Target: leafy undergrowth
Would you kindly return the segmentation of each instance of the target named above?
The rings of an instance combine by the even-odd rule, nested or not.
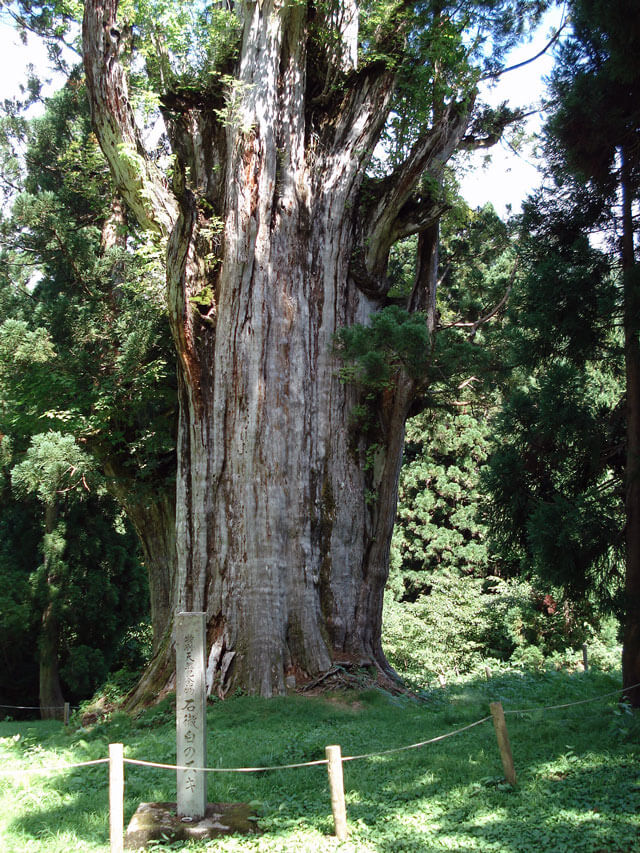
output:
[[[489,714],[488,701],[500,700],[504,705],[518,777],[516,790],[505,784],[491,720],[437,743],[392,755],[344,763],[350,840],[341,845],[334,840],[325,766],[247,774],[209,774],[209,800],[252,802],[260,816],[261,837],[236,836],[201,844],[157,845],[155,850],[278,851],[425,851],[446,849],[503,853],[640,851],[640,718],[618,705],[616,696],[566,708],[510,714],[513,710],[576,702],[620,689],[619,673],[587,672],[526,671],[503,673],[489,680],[469,680],[424,694],[423,702],[378,691],[308,698],[294,696],[269,701],[239,696],[209,705],[208,766],[219,767],[275,765],[323,758],[325,744],[340,743],[344,755],[375,752],[421,741],[465,726]],[[0,836],[5,853],[53,853],[108,850],[107,775],[106,764],[47,774],[0,778]],[[126,757],[175,763],[174,715],[170,700],[133,720],[122,714],[85,730],[46,722],[0,723],[0,769],[19,766],[32,768],[105,758],[109,742],[124,742]],[[175,774],[171,771],[126,765],[125,820],[129,819],[140,802],[175,800]]]

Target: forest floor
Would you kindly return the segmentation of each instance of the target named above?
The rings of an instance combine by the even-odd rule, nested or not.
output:
[[[488,680],[478,677],[423,693],[420,698],[390,695],[379,690],[266,700],[239,696],[212,703],[208,709],[208,767],[272,766],[323,759],[326,744],[341,744],[343,756],[377,753],[457,731],[489,715],[489,701],[500,701],[504,707],[518,779],[515,789],[506,783],[491,719],[446,738],[419,748],[344,763],[349,841],[339,844],[334,837],[325,765],[256,773],[209,773],[209,801],[251,803],[259,817],[260,836],[232,836],[207,843],[156,844],[153,850],[280,851],[388,851],[473,850],[508,853],[640,851],[640,718],[619,702],[620,674],[591,670],[586,673],[524,669],[501,673]],[[107,757],[110,741],[125,744],[125,757],[175,764],[175,715],[170,699],[133,720],[118,712],[102,723],[83,728],[78,721],[66,728],[55,722],[0,722],[0,845],[4,853],[54,853],[108,850],[108,784],[106,764],[65,769],[66,765]],[[126,764],[125,824],[142,801],[175,801],[175,771]],[[7,774],[11,768],[35,769],[57,766],[52,772]]]

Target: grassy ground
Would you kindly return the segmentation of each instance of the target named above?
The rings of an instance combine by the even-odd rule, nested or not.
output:
[[[251,839],[235,837],[199,845],[157,846],[157,850],[180,849],[228,851],[424,851],[445,849],[507,853],[640,851],[640,719],[619,709],[615,697],[569,708],[506,715],[519,781],[515,790],[505,784],[491,721],[442,741],[417,750],[344,764],[350,839],[341,847],[333,837],[325,766],[254,774],[210,774],[209,800],[254,802],[264,835]],[[620,688],[619,673],[506,672],[488,682],[478,679],[436,690],[419,702],[374,691],[336,697],[292,697],[267,701],[240,696],[209,706],[209,766],[273,765],[323,758],[325,744],[340,743],[344,755],[383,750],[422,740],[462,727],[489,714],[488,701],[501,700],[506,711],[577,701]],[[0,778],[0,845],[5,853],[53,853],[108,850],[107,767],[102,765],[48,774]],[[0,723],[0,768],[46,766],[106,757],[109,742],[124,742],[126,757],[175,763],[174,714],[168,702],[133,721],[116,713],[109,722],[86,729],[54,723]],[[175,800],[175,777],[172,771],[126,766],[125,821],[142,801]]]

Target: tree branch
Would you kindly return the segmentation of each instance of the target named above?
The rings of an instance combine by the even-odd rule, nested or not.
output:
[[[488,109],[483,111],[473,121],[469,132],[462,139],[459,147],[469,151],[492,147],[499,142],[508,126],[540,111],[537,110],[525,112],[519,109],[515,110],[509,109],[506,102],[495,110]]]
[[[430,197],[410,197],[399,212],[394,224],[394,242],[422,232],[438,221],[443,214],[449,209],[450,205],[444,201],[438,201]]]
[[[424,231],[437,221],[445,206],[442,200],[425,194],[415,209],[418,219],[411,223],[412,204],[410,199],[421,176],[427,171],[437,181],[443,166],[457,147],[468,125],[473,103],[472,97],[468,103],[453,102],[447,105],[433,126],[425,130],[414,144],[406,159],[392,174],[373,185],[369,184],[371,201],[364,192],[360,220],[359,236],[354,252],[355,263],[352,270],[356,282],[368,292],[378,291],[383,294],[387,285],[385,277],[390,246],[403,236]]]
[[[516,258],[512,270],[509,284],[504,294],[498,303],[487,314],[475,321],[458,321],[440,327],[440,329],[457,328],[469,328],[471,339],[475,336],[478,327],[490,321],[506,304],[509,298],[514,282],[520,259]]]
[[[80,55],[79,51],[66,39],[64,34],[56,34],[52,32],[47,32],[46,27],[38,27],[29,23],[27,19],[6,3],[2,3],[2,9],[15,21],[19,28],[32,33],[43,39],[50,44],[60,43],[67,49],[79,57]],[[64,63],[57,61],[56,64],[61,71],[65,71]],[[66,24],[70,21],[69,17],[63,14],[63,19]],[[70,20],[75,23],[73,19]]]
[[[563,10],[563,19],[558,30],[545,46],[545,47],[532,57],[521,62],[492,73],[482,76],[479,82],[483,82],[487,80],[496,79],[505,74],[523,67],[534,62],[546,53],[556,42],[565,28],[567,27],[569,20],[564,15]]]
[[[129,100],[127,82],[124,70],[119,61],[119,38],[115,37],[118,0],[86,0],[83,22],[84,63],[93,125],[101,147],[111,168],[117,190],[130,207],[142,228],[167,236],[177,218],[178,208],[176,200],[161,173],[147,157]]]

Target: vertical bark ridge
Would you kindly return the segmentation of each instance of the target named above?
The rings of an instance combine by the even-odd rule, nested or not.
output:
[[[113,37],[112,29],[117,26],[118,0],[96,0],[85,4],[82,32],[83,42],[83,58],[93,124],[103,152],[109,163],[117,190],[130,206],[142,226],[166,236],[171,229],[177,213],[176,203],[162,175],[146,156],[130,103],[126,75],[119,61],[119,40]]]

